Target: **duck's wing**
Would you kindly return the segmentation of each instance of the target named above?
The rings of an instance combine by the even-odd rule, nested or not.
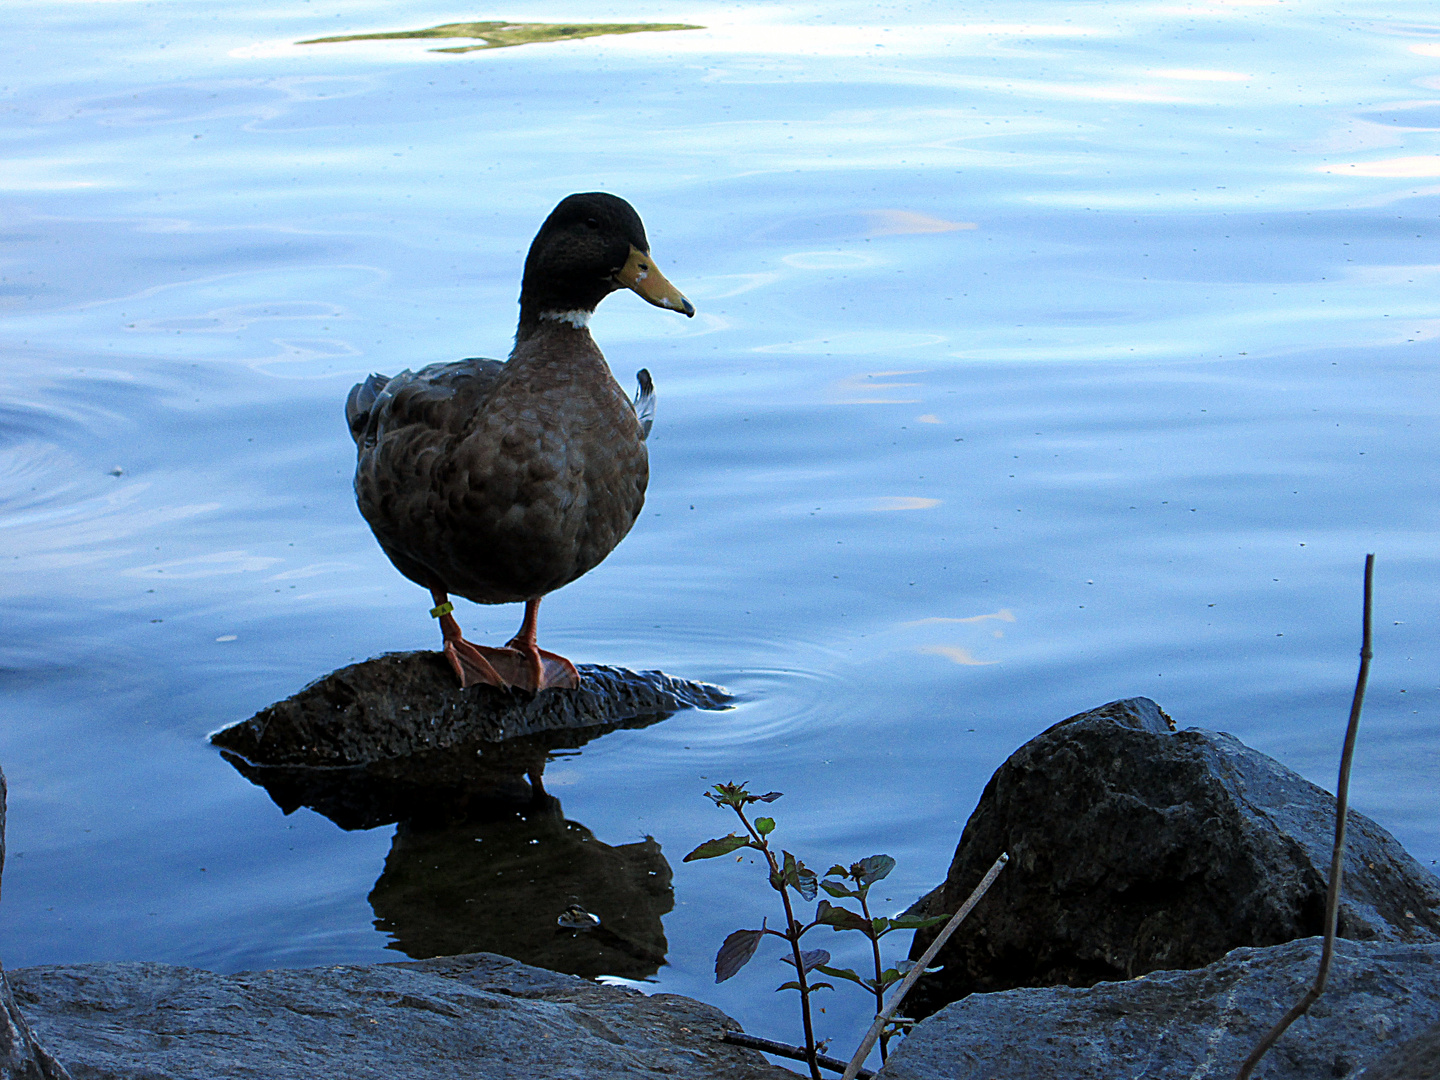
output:
[[[387,432],[417,424],[437,430],[455,432],[482,409],[504,366],[501,361],[483,358],[471,358],[460,361],[430,365],[417,372],[403,371],[392,377],[374,374],[352,388],[346,403],[346,418],[353,438],[362,452],[375,446]]]
[[[647,438],[652,428],[656,406],[656,397],[652,378],[648,370],[642,368],[637,373],[638,390],[633,403],[634,408],[642,430],[642,439]]]

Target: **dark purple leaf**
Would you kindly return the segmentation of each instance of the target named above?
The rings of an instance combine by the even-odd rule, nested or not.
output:
[[[752,797],[757,801],[769,803],[776,801],[783,793],[772,791],[764,795]]]
[[[737,930],[728,935],[717,953],[715,963],[716,982],[720,983],[728,979],[738,972],[753,956],[760,941],[764,934],[764,930]]]
[[[828,964],[831,958],[831,954],[827,950],[821,949],[801,951],[801,960],[804,966],[804,971],[808,972],[821,965]],[[780,956],[780,960],[794,966],[794,960],[793,955]]]

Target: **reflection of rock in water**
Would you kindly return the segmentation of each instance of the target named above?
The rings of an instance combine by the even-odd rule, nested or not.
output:
[[[250,781],[264,787],[284,813],[308,806],[346,829],[367,829],[399,821],[386,866],[370,897],[379,928],[395,935],[391,946],[416,959],[486,950],[566,973],[645,978],[664,962],[666,947],[661,918],[673,906],[670,869],[654,839],[615,847],[599,842],[584,826],[564,820],[559,804],[542,790],[542,771],[552,752],[580,747],[614,729],[647,727],[684,708],[719,709],[730,700],[724,690],[663,675],[581,665],[582,687],[523,696],[480,686],[461,691],[439,653],[391,654],[338,670],[292,697],[211,736],[226,760]],[[556,920],[573,903],[598,916],[602,924],[589,932],[561,929]]]
[[[661,919],[673,906],[670,867],[653,838],[615,847],[600,842],[583,825],[564,820],[558,801],[547,798],[532,811],[436,828],[398,826],[384,870],[369,897],[378,927],[396,938],[389,946],[417,959],[478,951],[497,952],[533,965],[584,976],[607,974],[639,979],[653,975],[664,960],[667,948]],[[577,904],[600,918],[600,928],[588,931],[563,930],[556,921],[569,905]]]
[[[476,742],[351,768],[318,768],[299,766],[258,766],[224,750],[221,756],[252,782],[265,788],[286,815],[305,805],[348,830],[372,828],[399,821],[425,827],[482,819],[507,811],[526,810],[543,797],[543,770],[554,751],[574,749],[619,727],[643,727],[665,718],[649,716],[614,725],[558,731],[495,742]]]

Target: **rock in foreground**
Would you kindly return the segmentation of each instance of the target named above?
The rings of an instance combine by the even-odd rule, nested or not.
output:
[[[314,1080],[319,1076],[355,1080],[669,1080],[794,1080],[794,1074],[769,1064],[760,1054],[719,1042],[721,1031],[739,1026],[711,1006],[676,995],[646,995],[549,972],[488,953],[417,962],[220,974],[154,963],[114,963],[38,967],[12,972],[14,989],[38,1033],[77,1076],[101,1080],[242,1080]]]
[[[649,722],[685,708],[720,709],[731,700],[725,690],[706,684],[677,679],[659,672],[638,673],[612,667],[580,664],[581,686],[574,690],[548,689],[536,694],[478,686],[461,689],[442,653],[422,651],[388,654],[342,668],[311,684],[297,694],[211,736],[212,743],[257,765],[327,767],[368,765],[424,752],[564,730]]]
[[[0,1080],[70,1080],[68,1073],[35,1038],[26,1019],[17,1006],[4,971],[0,968]],[[5,831],[8,789],[4,775],[0,770],[0,870],[3,870],[5,851]]]
[[[1154,701],[1135,697],[1061,721],[1017,750],[991,778],[965,829],[945,884],[923,902],[927,911],[953,912],[1002,850],[1011,853],[1010,865],[938,958],[944,970],[921,981],[906,1005],[920,1017],[967,994],[1029,986],[1086,986],[1160,970],[1203,967],[1237,947],[1273,945],[1321,933],[1336,806],[1332,795],[1228,735],[1193,728],[1176,733]],[[1423,868],[1380,825],[1351,811],[1338,933],[1350,939],[1416,943],[1440,941],[1440,880]],[[912,957],[926,946],[934,931],[917,933]]]
[[[1124,982],[1105,982],[1086,989],[1052,987],[973,995],[950,1005],[917,1026],[899,1045],[878,1075],[885,1080],[1114,1080],[1118,1077],[1173,1078],[1231,1078],[1258,1041],[1314,980],[1322,941],[1312,938],[1264,949],[1238,949],[1220,961],[1199,970],[1159,972]],[[1440,946],[1340,941],[1325,994],[1281,1038],[1255,1071],[1256,1080],[1315,1080],[1355,1076],[1361,1067],[1440,1020]],[[1384,1072],[1392,1080],[1420,1080],[1434,1072]]]

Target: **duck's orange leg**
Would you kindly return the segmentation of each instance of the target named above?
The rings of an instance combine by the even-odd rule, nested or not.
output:
[[[459,678],[462,688],[478,684],[490,685],[503,689],[521,689],[533,692],[550,687],[571,688],[578,686],[579,678],[574,666],[565,658],[539,649],[536,644],[536,622],[539,599],[528,601],[521,629],[507,646],[500,648],[477,645],[466,640],[451,613],[452,608],[444,590],[431,589],[435,605],[431,613],[440,620],[446,657]]]
[[[572,662],[562,656],[539,648],[536,644],[539,598],[527,600],[524,618],[520,629],[507,645],[507,651],[519,652],[525,659],[531,688],[538,690],[552,687],[569,689],[578,687],[580,682],[578,672]]]

